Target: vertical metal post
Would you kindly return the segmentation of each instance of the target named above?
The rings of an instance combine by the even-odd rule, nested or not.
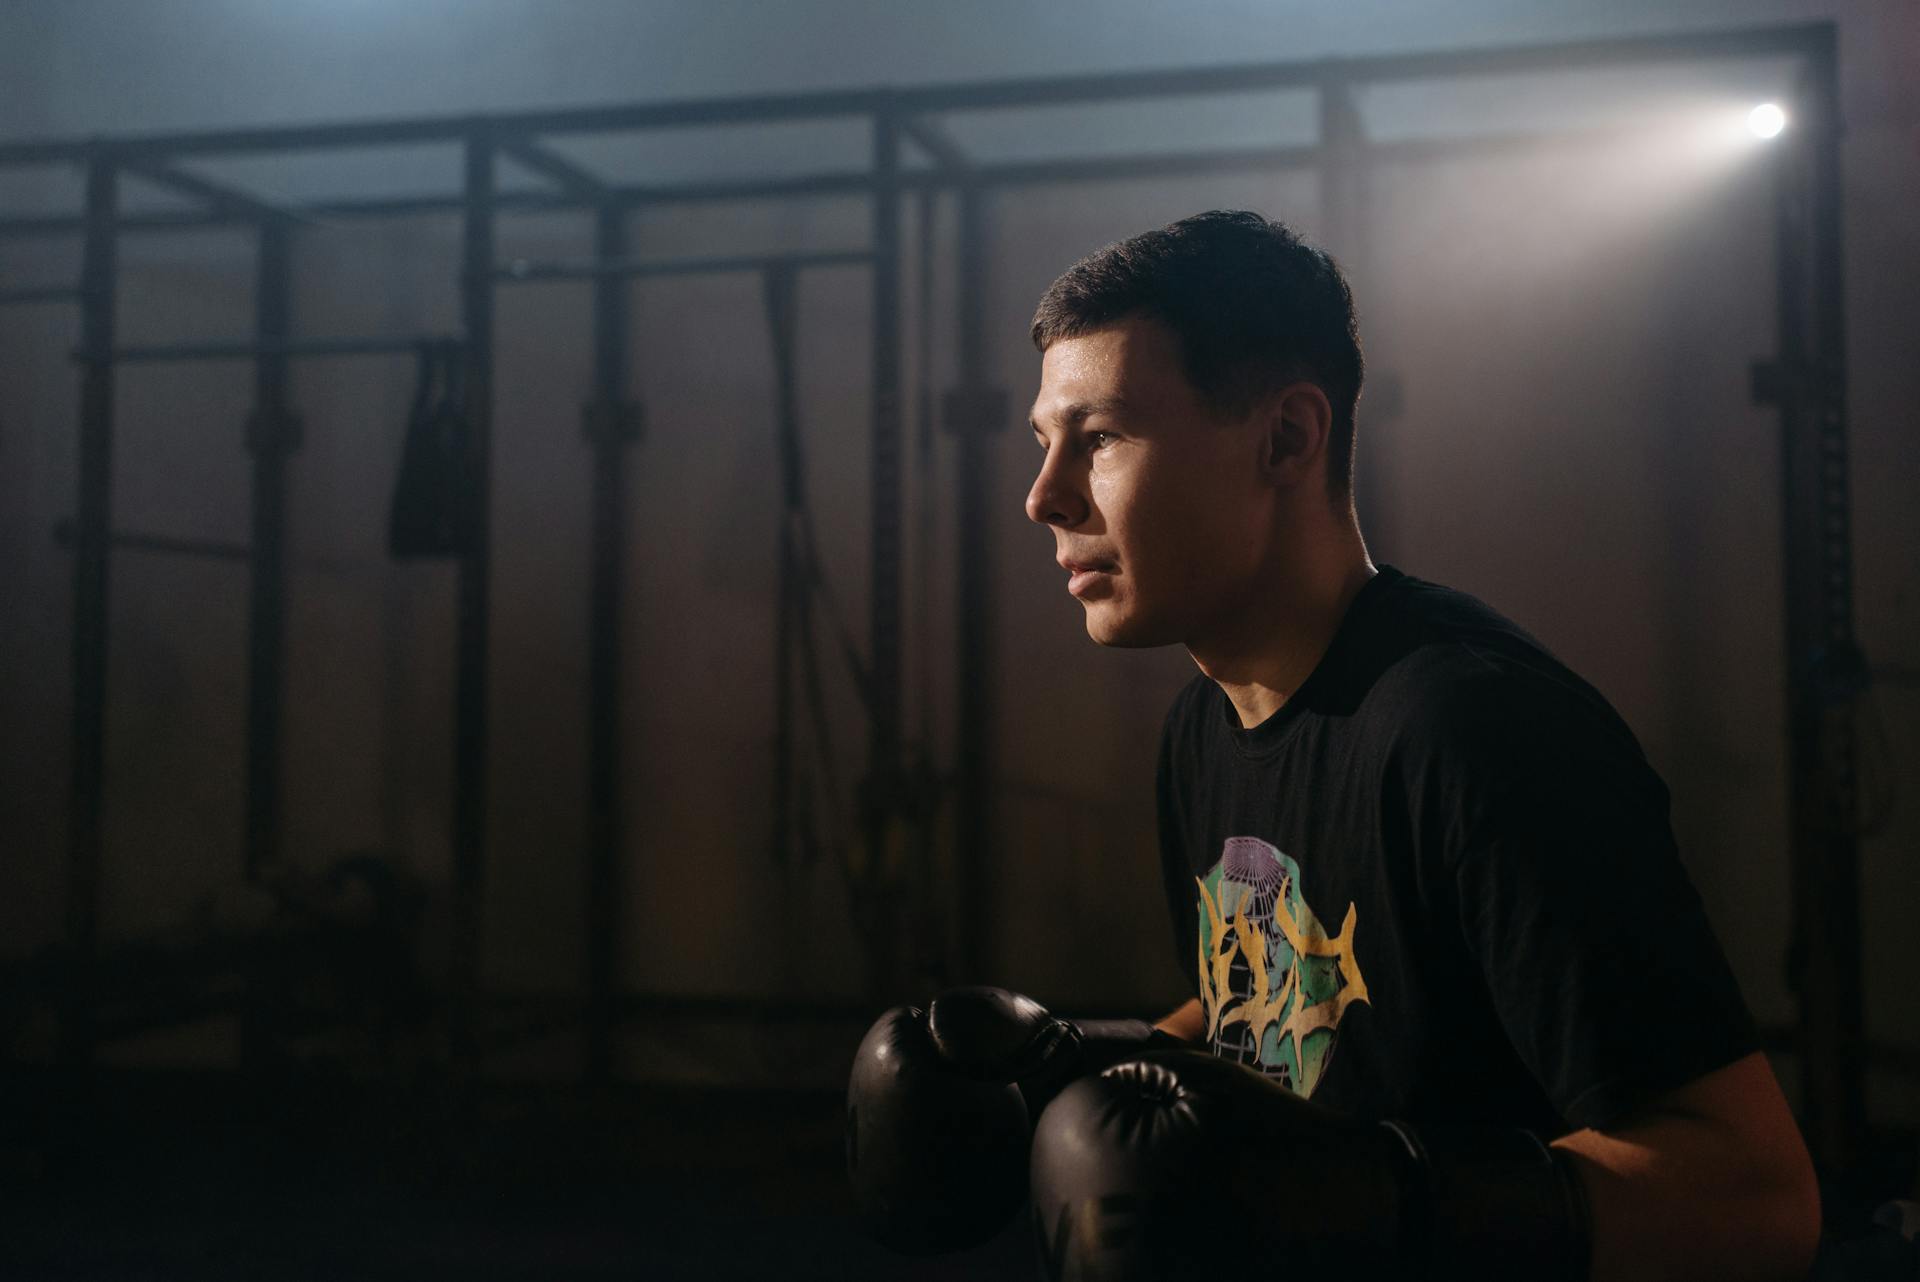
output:
[[[940,189],[929,183],[916,194],[914,397],[915,489],[919,507],[914,519],[913,609],[917,616],[913,646],[917,679],[910,767],[913,779],[911,912],[912,954],[906,959],[913,982],[922,989],[936,990],[952,984],[949,928],[952,906],[938,885],[941,784],[934,744],[935,673],[928,589],[934,581],[937,537],[935,491],[937,408],[934,344],[936,293],[936,244]]]
[[[805,508],[804,483],[798,446],[797,407],[793,404],[794,376],[795,279],[792,269],[774,266],[762,273],[776,395],[776,432],[781,481],[781,511],[777,547],[777,617],[772,668],[775,676],[771,863],[785,872],[794,858],[794,681],[798,647],[810,644],[811,635],[797,624],[808,616],[804,602],[814,588],[798,539]]]
[[[637,417],[625,401],[629,331],[629,279],[615,273],[595,277],[593,305],[593,397],[586,410],[586,430],[593,452],[592,513],[592,571],[589,626],[589,818],[586,916],[587,950],[586,1071],[589,1081],[606,1082],[612,1075],[621,915],[620,851],[621,703],[620,631],[625,539],[625,464]],[[595,252],[599,262],[613,262],[628,254],[626,207],[609,203],[596,209]]]
[[[1865,1135],[1860,887],[1854,706],[1867,674],[1853,631],[1841,245],[1838,96],[1834,49],[1830,38],[1809,55],[1803,94],[1778,162],[1779,350],[1768,389],[1781,411],[1792,857],[1796,916],[1789,967],[1799,996],[1799,1043],[1803,1074],[1803,1122],[1814,1157],[1831,1173],[1849,1172],[1859,1160]]]
[[[1367,220],[1372,196],[1364,126],[1348,82],[1330,79],[1322,82],[1319,89],[1320,189],[1323,236],[1326,247],[1340,260],[1345,276],[1356,286],[1368,280],[1372,243]],[[1354,491],[1362,528],[1376,548],[1388,542],[1384,508],[1379,505],[1371,487],[1360,488],[1356,475]],[[1391,417],[1388,413],[1369,418],[1369,432],[1377,433]],[[1374,440],[1368,452],[1383,456],[1391,448]]]
[[[71,1068],[90,1067],[94,1050],[94,971],[96,958],[104,795],[104,754],[108,624],[108,589],[117,261],[117,169],[111,157],[96,152],[87,163],[82,279],[82,364],[79,415],[79,454],[73,592],[71,762],[65,928],[69,972],[61,1016],[60,1059]]]
[[[286,354],[264,351],[255,358],[255,403],[247,441],[253,457],[250,557],[247,803],[245,838],[246,875],[251,882],[278,858],[280,844],[282,715],[284,707],[286,479],[286,463],[298,440],[288,403],[289,363]],[[290,337],[290,234],[286,223],[271,219],[259,228],[256,289],[256,337],[265,345]]]
[[[894,981],[898,946],[891,847],[902,802],[901,740],[902,394],[899,148],[899,128],[891,110],[880,109],[873,118],[871,244],[874,255],[871,278],[872,384],[870,535],[871,540],[869,737],[870,751],[864,809],[866,846],[874,885],[885,888],[874,918],[873,980],[877,990]]]
[[[454,749],[451,1046],[457,1064],[471,1070],[477,1057],[486,797],[491,449],[495,179],[495,147],[492,137],[478,131],[468,136],[465,148],[462,291],[464,319],[465,463],[461,489],[462,547],[458,587]]]
[[[1328,246],[1351,265],[1364,259],[1370,245],[1366,220],[1368,175],[1364,163],[1365,131],[1349,85],[1342,80],[1323,80],[1319,88],[1320,191],[1323,235]]]
[[[815,648],[812,598],[820,585],[808,501],[797,383],[798,272],[791,264],[770,264],[760,272],[773,376],[774,403],[773,426],[780,479],[780,502],[777,538],[777,615],[771,658],[775,682],[770,863],[778,878],[772,891],[788,902],[803,901],[819,832],[813,808],[824,787],[830,813],[837,808],[836,779]],[[804,913],[787,912],[779,943],[785,969],[792,975],[804,964],[807,945]],[[806,760],[806,729],[819,755],[809,764]],[[799,724],[803,702],[808,725]]]
[[[992,786],[996,763],[996,667],[989,509],[991,436],[1004,426],[1009,411],[1006,393],[991,384],[986,353],[985,295],[989,266],[986,244],[986,192],[971,182],[958,188],[957,287],[957,386],[946,404],[947,428],[956,438],[956,547],[957,709],[955,779],[955,965],[960,975],[984,974],[995,943],[990,937]]]

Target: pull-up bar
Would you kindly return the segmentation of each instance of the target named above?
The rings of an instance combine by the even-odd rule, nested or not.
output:
[[[104,359],[120,363],[143,362],[256,359],[262,357],[334,357],[418,352],[425,348],[458,346],[463,340],[449,335],[399,335],[333,339],[296,339],[281,341],[243,340],[207,343],[162,344],[117,347],[104,354]],[[80,362],[101,359],[101,354],[76,348],[72,358]]]
[[[194,558],[246,562],[251,559],[252,549],[244,544],[121,531],[111,531],[107,541],[112,546],[131,550],[178,555]],[[69,548],[75,546],[78,537],[74,520],[65,517],[54,525],[55,544]]]
[[[875,256],[867,250],[851,250],[647,261],[635,259],[590,260],[540,262],[521,259],[511,261],[495,273],[495,280],[507,283],[624,277],[654,277],[745,272],[871,264]]]
[[[896,88],[814,91],[720,99],[687,99],[494,115],[463,115],[309,126],[223,130],[104,139],[0,143],[0,165],[56,164],[96,150],[122,165],[150,158],[488,141],[507,151],[552,136],[886,115],[915,120],[943,113],[1135,99],[1316,88],[1330,81],[1374,83],[1671,62],[1803,55],[1830,56],[1834,41],[1831,23],[1811,23],[1754,29],[1675,33],[1533,45],[1429,51],[1283,63],[1260,63],[1161,71],[1130,71]]]
[[[0,306],[9,305],[41,304],[60,302],[78,302],[81,297],[81,290],[76,286],[44,286],[0,291]]]

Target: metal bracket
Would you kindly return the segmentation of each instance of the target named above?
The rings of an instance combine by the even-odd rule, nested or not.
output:
[[[1822,362],[1790,362],[1773,357],[1754,361],[1750,368],[1750,390],[1752,400],[1757,404],[1776,408],[1789,404],[1805,405],[1817,399],[1830,399],[1833,391],[1839,384],[1836,374]]]

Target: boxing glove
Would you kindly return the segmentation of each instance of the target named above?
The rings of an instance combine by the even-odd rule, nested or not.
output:
[[[1503,1279],[1557,1282],[1586,1277],[1590,1232],[1583,1189],[1569,1159],[1526,1131],[1435,1129],[1351,1119],[1311,1103],[1245,1066],[1190,1051],[1125,1063],[1072,1084],[1052,1103],[1037,1125],[1031,1156],[1032,1212],[1045,1275],[1054,1282],[1161,1282],[1232,1275],[1283,1278]]]
[[[1031,1123],[1062,1088],[1078,1077],[1154,1048],[1182,1043],[1141,1021],[1071,1021],[1056,1017],[1031,999],[998,988],[974,987],[945,992],[926,1007],[896,1007],[876,1020],[857,1050],[849,1084],[846,1142],[849,1177],[862,1221],[871,1237],[894,1249],[917,1254],[956,1250],[988,1240],[1016,1215],[1026,1200]]]

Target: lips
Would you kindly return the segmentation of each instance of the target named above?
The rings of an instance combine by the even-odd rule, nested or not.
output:
[[[1115,568],[1115,564],[1109,561],[1061,559],[1057,562],[1070,574],[1068,592],[1076,598],[1083,596],[1102,583]]]

